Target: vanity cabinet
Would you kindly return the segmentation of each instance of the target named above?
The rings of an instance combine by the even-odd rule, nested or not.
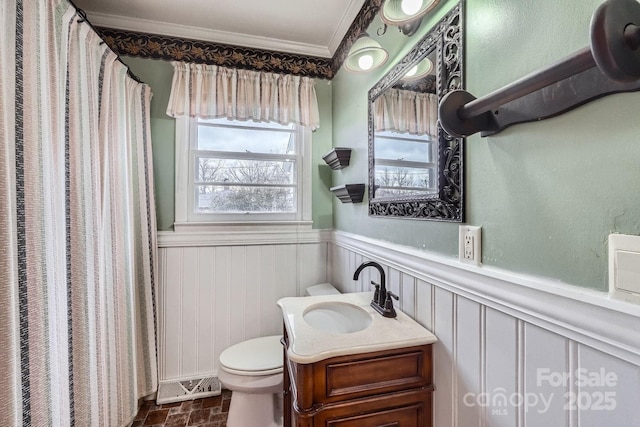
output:
[[[297,363],[287,358],[288,338],[285,328],[283,341],[284,349],[284,427],[432,427],[432,344],[327,358],[313,363]]]

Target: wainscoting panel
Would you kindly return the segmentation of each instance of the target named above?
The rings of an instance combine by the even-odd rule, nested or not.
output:
[[[606,295],[530,277],[512,277],[510,273],[463,265],[453,260],[338,231],[328,249],[329,268],[328,279],[337,287],[346,292],[371,290],[370,280],[379,281],[377,270],[366,268],[357,282],[352,281],[352,274],[360,263],[370,260],[378,261],[386,271],[388,288],[400,296],[399,307],[436,335],[439,341],[434,345],[434,426],[441,427],[640,427],[640,307],[609,300]]]
[[[457,297],[456,351],[456,364],[458,368],[456,375],[456,397],[453,401],[457,408],[457,424],[461,426],[480,427],[480,421],[483,417],[482,408],[477,405],[469,404],[474,400],[469,398],[478,390],[483,390],[483,381],[486,374],[482,360],[484,340],[480,326],[484,311],[481,305],[462,297]]]
[[[577,426],[582,427],[620,426],[629,427],[640,427],[640,401],[638,397],[640,393],[640,371],[638,367],[618,359],[612,358],[603,353],[592,348],[580,345],[578,349],[578,368],[580,373],[577,379],[578,385],[566,404],[572,411],[577,412]],[[591,375],[598,372],[602,374],[592,376],[594,383],[586,379]],[[612,411],[608,408],[614,408],[616,415],[615,419],[611,417]],[[599,380],[604,380],[602,384],[598,384]]]
[[[486,378],[484,391],[491,400],[491,404],[486,407],[486,415],[487,425],[498,427],[509,427],[518,426],[519,412],[520,406],[513,407],[508,404],[508,397],[518,394],[518,365],[519,359],[518,348],[519,332],[517,319],[493,309],[486,309],[485,337],[486,341],[485,354],[485,372]],[[479,405],[484,402],[476,400],[475,404]],[[475,393],[483,393],[479,388]],[[500,399],[504,395],[504,400]]]
[[[437,388],[433,401],[435,425],[453,426],[455,417],[455,385],[456,381],[454,337],[455,331],[455,296],[450,292],[436,287],[435,292],[435,305],[434,328],[432,332],[439,338],[438,345],[434,346],[433,356],[434,364],[434,382]]]
[[[435,312],[433,308],[435,305],[435,287],[432,285],[422,280],[418,279],[416,282],[416,307],[415,320],[429,330],[433,330]]]
[[[283,297],[303,295],[305,288],[311,285],[326,282],[327,243],[318,238],[316,243],[297,244],[293,243],[254,244],[238,242],[234,244],[208,244],[201,239],[197,244],[181,246],[175,243],[165,246],[160,245],[159,256],[160,279],[158,297],[159,346],[160,380],[187,379],[216,375],[218,371],[218,357],[225,348],[240,341],[260,336],[282,334],[282,318],[280,310],[276,305],[277,300]]]
[[[568,421],[573,414],[564,410],[564,394],[570,391],[570,383],[561,382],[557,384],[544,379],[552,373],[568,373],[572,372],[573,361],[569,359],[571,355],[570,351],[570,341],[563,337],[533,325],[525,324],[522,356],[524,369],[524,387],[529,393],[531,405],[525,413],[525,425],[532,426],[551,426],[556,424],[558,419]],[[571,347],[576,348],[574,342]],[[569,421],[568,425],[572,425]]]
[[[229,345],[253,337],[281,333],[282,321],[276,302],[280,297],[302,295],[307,286],[328,281],[344,292],[373,291],[370,281],[381,281],[376,268],[365,268],[356,282],[352,274],[361,263],[374,259],[384,267],[388,287],[401,298],[395,305],[435,334],[439,340],[434,347],[434,427],[640,427],[640,306],[609,299],[601,293],[484,267],[465,266],[456,260],[345,233],[297,232],[263,234],[256,236],[243,233],[221,235],[216,240],[195,232],[188,239],[177,235],[161,236],[159,253],[160,275],[158,302],[160,381],[217,375],[219,354]]]

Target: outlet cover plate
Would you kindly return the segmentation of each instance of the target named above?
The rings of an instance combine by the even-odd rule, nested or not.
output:
[[[461,225],[459,227],[459,261],[477,265],[481,265],[481,249],[482,245],[481,234],[481,226]]]
[[[621,299],[632,302],[640,303],[640,236],[615,234],[609,235],[609,295],[613,298]]]

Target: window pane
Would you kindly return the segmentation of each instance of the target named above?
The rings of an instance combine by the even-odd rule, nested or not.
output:
[[[383,191],[383,187],[393,187],[422,192],[433,189],[434,183],[432,178],[433,172],[433,168],[416,168],[404,167],[382,166],[376,166],[375,171],[375,180],[376,188],[375,193],[376,197],[382,197]]]
[[[419,136],[386,132],[378,132],[375,136],[375,158],[380,159],[399,160],[421,162],[433,162],[432,155],[432,143],[427,135]]]
[[[211,185],[196,186],[195,202],[195,213],[296,213],[296,193],[295,188],[269,187],[254,187]]]
[[[243,152],[258,153],[281,154],[295,154],[295,146],[292,130],[281,131],[277,131],[267,128],[261,129],[255,128],[225,127],[198,125],[198,150],[203,150],[229,152]]]
[[[196,160],[196,183],[219,183],[242,184],[296,184],[296,162],[292,160],[279,161],[273,160],[252,160],[222,159],[206,157],[198,157]]]

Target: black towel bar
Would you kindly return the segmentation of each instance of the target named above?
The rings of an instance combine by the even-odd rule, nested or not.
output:
[[[640,25],[640,4],[635,0],[607,0],[594,13],[591,23],[591,45],[542,70],[530,74],[506,86],[478,99],[464,90],[452,91],[443,98],[439,107],[439,117],[442,127],[450,134],[457,137],[465,137],[481,131],[484,136],[496,133],[513,124],[550,117],[569,110],[596,98],[613,93],[635,91],[640,90],[640,49]],[[567,85],[571,86],[573,90],[567,90]],[[539,91],[548,93],[535,93]]]

